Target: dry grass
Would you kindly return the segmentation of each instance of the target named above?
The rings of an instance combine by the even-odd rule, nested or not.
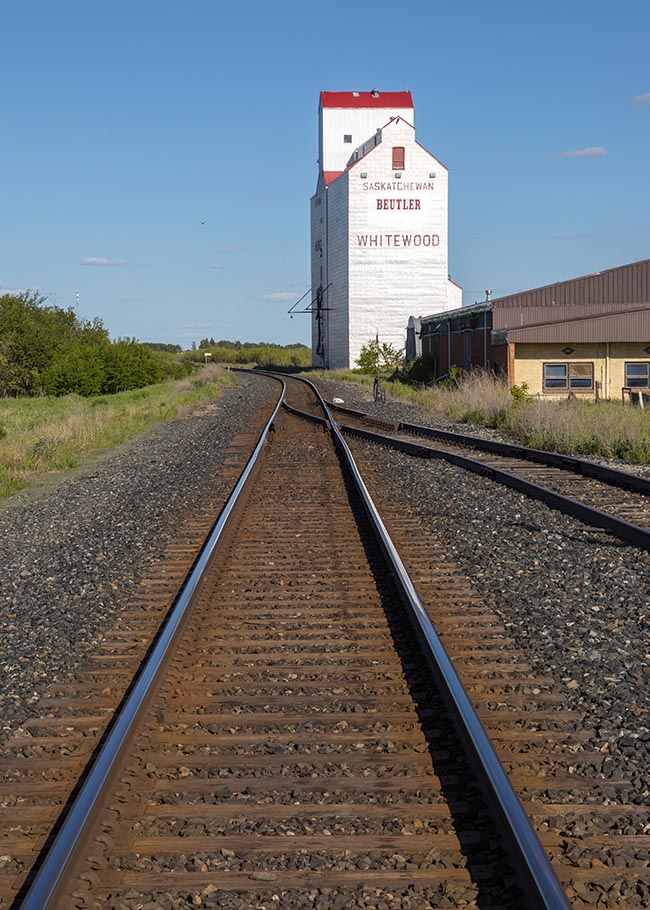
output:
[[[476,373],[469,377],[459,386],[446,387],[440,384],[420,387],[399,382],[384,382],[384,388],[391,397],[402,400],[428,408],[436,412],[465,422],[478,423],[495,426],[508,408],[512,405],[513,399],[505,383],[489,375]],[[363,384],[372,385],[374,376],[353,371],[336,371],[311,373],[309,377],[347,381]]]
[[[522,390],[511,391],[505,382],[487,374],[477,372],[464,379],[458,387],[438,385],[417,388],[398,382],[384,383],[390,397],[408,401],[465,423],[498,428],[523,445],[577,455],[598,456],[635,463],[650,463],[650,411],[631,407],[614,400],[595,403],[590,400],[543,400],[526,398]],[[321,373],[323,378],[372,383],[372,377],[348,371]]]
[[[603,457],[641,464],[650,463],[650,412],[624,405],[617,401],[604,401],[597,404],[582,400],[550,402],[534,400],[527,403],[524,407],[510,408],[502,427],[525,445],[572,454]]]
[[[15,399],[0,399],[0,497],[5,497],[18,490],[29,486],[44,475],[78,466],[89,455],[122,443],[161,422],[172,418],[219,394],[224,387],[236,381],[234,375],[215,365],[208,365],[196,376],[118,394],[85,398],[74,396]]]

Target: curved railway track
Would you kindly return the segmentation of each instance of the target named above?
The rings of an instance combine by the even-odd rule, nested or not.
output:
[[[389,521],[422,600],[408,578],[400,578],[401,560],[384,561],[391,548],[368,523],[366,497],[340,469],[341,446],[336,450],[304,385],[291,382],[288,406],[311,415],[310,423],[288,411],[274,418],[270,444],[260,443],[250,481],[241,480],[238,504],[224,510],[161,630],[151,640],[151,618],[143,609],[95,660],[84,680],[53,688],[38,717],[24,725],[0,756],[2,807],[7,830],[0,838],[0,906],[34,908],[272,907],[499,908],[567,907],[568,903],[501,780],[497,794],[484,783],[506,768],[575,907],[637,906],[626,901],[645,874],[643,814],[625,801],[626,782],[608,775],[607,755],[585,752],[582,718],[565,710],[554,680],[535,678],[505,630],[430,541],[408,541],[413,528],[394,513]],[[487,772],[477,761],[482,729],[462,733],[463,690],[456,691],[452,703],[438,679],[447,672],[425,649],[437,647],[426,613],[431,616],[502,762],[496,769],[487,748]],[[147,650],[151,660],[131,684],[129,665]],[[114,688],[126,688],[121,713],[113,714]],[[177,580],[171,573],[159,596],[169,598]],[[422,615],[409,620],[408,602]],[[474,752],[460,747],[474,737]]]
[[[446,460],[467,470],[483,475],[542,501],[589,524],[602,528],[644,548],[650,548],[650,479],[578,458],[431,428],[402,422],[387,420],[327,402],[332,411],[341,415],[340,427],[343,432],[396,448],[418,457]]]

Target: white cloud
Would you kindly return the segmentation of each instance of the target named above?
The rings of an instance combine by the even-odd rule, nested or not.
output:
[[[213,264],[207,267],[210,269],[213,270],[222,270],[226,268],[226,266],[222,264]]]
[[[203,329],[212,327],[212,323],[199,322],[201,323],[186,324],[182,324],[182,329]]]
[[[650,92],[634,96],[630,99],[633,103],[642,104],[650,104]]]
[[[297,296],[293,293],[287,292],[276,292],[264,296],[263,299],[269,302],[280,302],[295,301]]]
[[[246,247],[242,245],[235,245],[233,246],[225,246],[217,248],[217,252],[222,253],[231,253],[245,251]]]
[[[582,149],[553,154],[551,157],[558,158],[578,158],[601,157],[605,156],[608,150],[604,147],[587,147]]]
[[[127,265],[127,261],[122,259],[117,259],[113,260],[101,257],[91,257],[81,260],[80,264],[87,266],[106,266],[110,267]]]

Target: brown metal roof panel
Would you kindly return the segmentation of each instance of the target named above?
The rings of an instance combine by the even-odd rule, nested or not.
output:
[[[495,313],[503,306],[515,306],[522,307],[604,303],[605,304],[625,303],[630,304],[635,301],[650,301],[650,259],[649,259],[534,289],[492,300]]]
[[[508,342],[533,343],[564,343],[637,342],[643,344],[650,344],[650,309],[644,309],[635,312],[608,314],[589,319],[551,323],[543,325],[515,328],[507,330],[507,338]]]
[[[586,303],[543,305],[538,303],[524,307],[507,305],[493,310],[493,324],[495,329],[509,328],[521,328],[527,325],[535,325],[595,316],[623,311],[650,305],[642,301],[635,301],[630,303]]]

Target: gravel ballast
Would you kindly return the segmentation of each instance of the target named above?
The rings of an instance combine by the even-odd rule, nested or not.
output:
[[[97,640],[128,605],[144,573],[153,569],[165,546],[208,496],[225,499],[233,484],[221,476],[226,451],[234,436],[245,430],[251,419],[260,430],[277,396],[277,387],[264,379],[241,377],[237,385],[227,388],[216,401],[204,405],[190,416],[180,417],[114,451],[51,488],[39,487],[0,504],[0,556],[2,595],[0,602],[0,740],[25,718],[51,681],[66,679],[92,650]]]
[[[469,576],[477,591],[499,615],[539,675],[551,675],[562,682],[569,706],[583,711],[596,732],[591,746],[619,757],[612,767],[633,784],[633,800],[642,803],[650,794],[650,732],[648,724],[650,689],[648,625],[650,598],[650,554],[515,492],[443,461],[420,460],[380,446],[348,437],[348,441],[360,460],[369,459],[384,491],[401,502],[409,514],[417,516]],[[374,403],[370,388],[346,383],[318,382],[327,398],[341,397],[347,406],[380,416],[479,435],[475,428],[444,420],[423,409],[393,401]]]
[[[242,377],[238,385],[225,391],[217,401],[192,416],[181,418],[110,454],[97,465],[62,482],[53,490],[36,490],[8,501],[0,510],[0,554],[2,573],[0,668],[0,737],[17,725],[52,680],[63,679],[91,652],[97,639],[126,606],[142,575],[153,566],[177,528],[210,489],[226,498],[231,484],[219,476],[229,443],[254,414],[261,427],[260,405],[270,405],[276,390],[262,379]],[[648,554],[507,489],[443,462],[422,461],[373,444],[353,443],[381,468],[382,483],[445,544],[491,606],[497,611],[538,670],[559,675],[572,702],[587,711],[601,735],[600,747],[625,752],[639,769],[639,795],[648,791],[650,758],[647,712],[649,691],[647,630],[650,578]],[[393,401],[374,403],[369,387],[346,383],[320,382],[327,397],[343,397],[346,405],[383,416],[463,432],[464,426],[417,407]]]
[[[558,679],[570,706],[583,712],[592,739],[584,747],[611,753],[610,772],[632,781],[631,799],[640,804],[647,800],[650,787],[650,756],[647,712],[649,691],[647,625],[650,584],[648,554],[483,478],[443,462],[422,461],[360,440],[349,440],[363,470],[366,463],[371,491],[378,486],[420,522],[423,534],[432,534],[469,576],[477,592],[499,616],[538,674]],[[143,576],[154,573],[164,549],[205,498],[226,497],[233,483],[224,468],[228,446],[252,419],[260,428],[276,394],[275,385],[249,377],[192,416],[178,419],[113,453],[50,489],[43,488],[9,502],[0,513],[2,576],[0,667],[0,738],[17,727],[52,681],[65,679],[93,653],[96,643],[127,607]],[[340,896],[326,888],[296,895],[277,892],[261,879],[259,895],[217,892],[162,894],[143,904],[142,894],[126,895],[122,907],[218,906],[236,908],[286,906],[331,909],[341,906]],[[337,383],[319,383],[330,397],[342,397],[346,405],[386,417],[464,431],[452,421],[438,421],[430,412],[397,402],[373,403],[369,388]],[[429,891],[395,896],[366,888],[356,896],[359,906],[394,908],[449,906],[444,896]]]

